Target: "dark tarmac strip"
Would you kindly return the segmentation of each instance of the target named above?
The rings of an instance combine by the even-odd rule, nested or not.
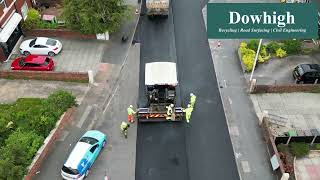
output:
[[[137,131],[136,170],[136,180],[188,180],[188,173],[185,143],[185,126],[184,122],[162,122],[160,123],[139,123]],[[161,19],[151,20],[146,16],[140,17],[140,22],[137,32],[136,39],[139,39],[141,43],[140,81],[139,94],[139,104],[142,106],[146,102],[144,81],[145,63],[151,62],[162,61],[176,62],[176,53],[174,41],[173,18],[171,14],[168,19]],[[180,96],[179,90],[177,91],[179,98]],[[178,103],[180,102],[180,99],[178,98]]]
[[[186,144],[188,161],[189,175],[190,180],[235,180],[239,179],[236,163],[229,134],[225,116],[218,88],[218,86],[207,38],[205,27],[201,13],[200,2],[195,0],[173,0],[172,5],[176,46],[177,52],[179,77],[182,97],[185,102],[189,99],[189,93],[192,92],[197,95],[197,101],[191,117],[190,127],[186,129]]]

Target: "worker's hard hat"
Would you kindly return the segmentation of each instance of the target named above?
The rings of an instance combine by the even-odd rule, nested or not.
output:
[[[193,96],[195,94],[191,93],[190,92],[190,96]]]
[[[131,105],[128,107],[133,108],[133,105]]]
[[[174,105],[172,104],[169,106],[174,107]]]
[[[188,107],[191,107],[190,103],[189,105],[188,103]]]

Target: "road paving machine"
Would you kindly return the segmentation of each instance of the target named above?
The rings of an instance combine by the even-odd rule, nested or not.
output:
[[[137,117],[140,122],[148,122],[171,121],[181,121],[183,114],[183,107],[176,107],[176,88],[178,84],[177,77],[176,63],[170,62],[153,62],[151,63],[145,63],[145,84],[147,100],[147,106],[138,108]],[[172,108],[173,112],[170,120],[167,117],[167,109],[166,107],[172,104],[175,106]]]

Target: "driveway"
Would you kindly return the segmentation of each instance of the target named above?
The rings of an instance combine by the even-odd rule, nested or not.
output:
[[[101,61],[106,42],[97,40],[81,40],[54,38],[59,40],[63,44],[63,48],[61,52],[57,55],[53,57],[55,64],[55,71],[72,72],[86,72],[89,70],[93,70],[96,74],[97,66]],[[9,70],[11,65],[12,61],[17,55],[13,55],[8,62],[2,64],[1,69],[4,70]],[[29,39],[33,37],[26,37],[23,40]],[[18,52],[18,49],[15,49],[15,52]],[[15,47],[19,48],[20,44]]]
[[[1,88],[0,89],[0,103],[11,103],[15,102],[19,98],[46,98],[48,95],[57,90],[65,90],[75,95],[78,103],[82,103],[81,102],[89,88],[88,84],[80,83],[65,82],[49,81],[27,80],[12,80],[0,79]]]
[[[300,55],[290,56],[283,59],[273,59],[268,62],[265,64],[258,64],[258,65],[254,73],[254,74],[253,78],[257,79],[257,83],[260,84],[286,84],[295,83],[295,82],[292,76],[292,71],[298,64],[305,63],[315,63],[320,64],[320,54],[314,54],[312,55]],[[244,75],[245,76],[247,80],[251,77],[249,73]]]

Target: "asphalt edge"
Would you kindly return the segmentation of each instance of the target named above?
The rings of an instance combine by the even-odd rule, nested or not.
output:
[[[232,149],[234,154],[234,157],[236,164],[238,172],[238,173],[240,180],[242,180],[242,177],[240,171],[241,170],[237,161],[235,154],[236,153],[234,147],[232,139],[230,133],[228,118],[227,118],[225,105],[223,100],[221,91],[219,85],[220,80],[218,75],[217,72],[218,71],[214,71],[215,73],[218,85],[218,90],[220,95],[221,103],[222,101],[222,105],[224,112],[224,116],[225,114],[226,121],[228,128],[230,141],[232,145]],[[207,6],[206,4],[202,9],[201,7],[202,13],[201,12],[202,20],[202,21],[206,28],[206,32],[207,30],[207,24],[204,22],[203,9],[208,7]],[[212,60],[213,66],[215,68],[214,64],[213,60],[214,61],[213,55],[211,51],[211,47],[209,42],[209,38],[207,41],[207,43],[209,47]],[[209,1],[208,2],[209,4]]]

